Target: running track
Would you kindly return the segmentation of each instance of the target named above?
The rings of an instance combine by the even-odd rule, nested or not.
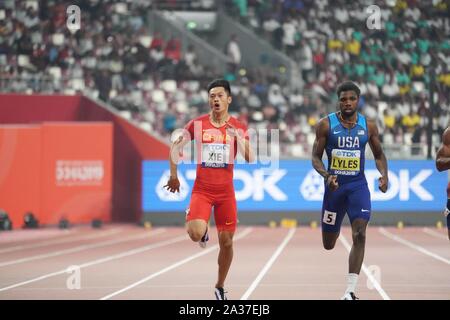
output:
[[[146,229],[133,225],[111,224],[99,229],[93,229],[87,226],[77,226],[69,230],[48,229],[0,232],[0,300],[25,299],[116,299],[203,300],[214,299],[213,291],[217,270],[217,236],[214,230],[210,235],[210,240],[205,250],[189,240],[183,228],[161,227]],[[348,246],[351,242],[350,230],[345,226],[334,250],[328,252],[322,248],[320,229],[301,227],[294,229],[240,226],[235,234],[234,259],[226,284],[229,299],[267,300],[340,299],[345,289],[345,276],[347,272]],[[366,254],[358,285],[357,294],[362,300],[375,299],[450,299],[450,245],[446,229],[416,227],[400,228],[369,226],[366,244]],[[74,285],[74,276],[80,274],[79,280],[80,288],[69,289],[67,283]],[[78,266],[78,273],[67,273],[69,266]]]

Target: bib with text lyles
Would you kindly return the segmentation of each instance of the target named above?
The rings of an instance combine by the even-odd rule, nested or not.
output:
[[[343,125],[339,118],[338,113],[335,112],[328,115],[329,129],[325,149],[327,155],[328,163],[327,171],[331,174],[337,176],[338,182],[341,186],[348,183],[361,183],[366,182],[364,171],[365,169],[365,147],[369,139],[369,132],[366,119],[362,114],[358,113],[356,118],[356,122],[352,127],[348,128]]]
[[[330,164],[331,173],[337,175],[345,175],[349,176],[358,174],[360,170],[360,166],[361,152],[360,150],[353,150],[333,149],[331,153],[331,166]]]
[[[214,168],[227,168],[229,162],[230,156],[230,145],[226,144],[214,143],[203,143],[202,146],[201,162],[203,167]]]

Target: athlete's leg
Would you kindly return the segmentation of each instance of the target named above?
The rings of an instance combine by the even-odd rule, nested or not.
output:
[[[218,198],[214,208],[215,220],[219,237],[219,246],[220,246],[218,258],[218,277],[216,285],[216,288],[224,288],[224,283],[231,265],[233,258],[233,238],[237,223],[237,208],[234,192],[232,197]]]
[[[450,215],[448,215],[447,218],[448,235],[449,241],[450,239]]]
[[[349,273],[359,274],[360,272],[364,257],[366,236],[366,228],[369,220],[360,219],[362,218],[358,218],[353,221],[351,225],[352,229],[352,236],[353,244],[350,252],[349,259]]]
[[[234,232],[226,231],[220,231],[219,234],[219,245],[220,247],[218,257],[218,277],[216,285],[215,284],[216,288],[224,288],[224,283],[231,265],[233,258],[233,238]]]
[[[358,279],[361,267],[363,262],[365,246],[365,232],[368,222],[369,221],[361,218],[357,218],[352,221],[352,234],[353,244],[349,256],[349,272],[346,279],[347,285],[346,290],[342,299],[345,300],[354,300],[358,299],[355,295]]]
[[[347,211],[350,219],[352,230],[352,237],[353,243],[349,257],[349,273],[359,274],[364,256],[366,236],[366,230],[368,222],[370,219],[371,208],[370,197],[370,193],[366,184],[353,188],[349,194],[349,207]]]
[[[186,223],[186,228],[188,233],[191,240],[195,242],[199,242],[207,230],[207,223],[205,220],[201,219],[193,219],[195,220],[191,220]]]
[[[211,211],[212,205],[212,200],[206,195],[202,193],[194,192],[193,191],[189,207],[186,211],[186,226],[187,232],[192,240],[198,243],[207,231],[208,223]]]
[[[335,246],[335,244],[339,236],[340,232],[341,231],[335,232],[326,232],[322,231],[322,237],[323,247],[327,250],[332,250]]]
[[[353,300],[357,299],[354,293],[355,293],[359,275],[363,261],[365,252],[366,230],[370,216],[371,210],[370,197],[370,193],[366,184],[362,185],[356,186],[349,191],[349,205],[347,211],[350,219],[352,230],[352,245],[349,256],[349,272],[347,276],[347,287],[344,295],[342,299],[349,300]]]
[[[330,191],[327,187],[325,191],[322,208],[322,217],[321,221],[322,229],[322,239],[323,245],[326,250],[330,250],[334,248],[336,241],[339,237],[341,224],[343,219],[345,215],[345,209],[346,197],[343,191],[344,191],[342,185],[338,190],[334,191]]]
[[[448,232],[448,237],[450,241],[450,207],[449,209],[450,204],[450,200],[449,198],[447,206],[447,210],[444,213],[446,217]]]

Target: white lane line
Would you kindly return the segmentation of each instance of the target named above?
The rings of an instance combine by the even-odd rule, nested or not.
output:
[[[107,262],[129,256],[144,252],[153,249],[169,245],[178,242],[185,240],[187,237],[187,235],[183,235],[178,237],[171,239],[159,242],[149,245],[122,252],[118,254],[107,256],[103,258],[98,259],[78,265],[79,269]],[[0,292],[8,290],[31,283],[35,282],[55,276],[62,274],[67,273],[67,269],[63,269],[55,272],[42,275],[42,276],[18,283],[10,285],[6,287],[0,288]],[[150,234],[153,235],[160,233],[156,231]]]
[[[109,240],[97,243],[89,244],[78,246],[71,248],[44,254],[36,255],[14,260],[0,262],[0,267],[3,267],[27,262],[49,258],[82,251],[106,246],[114,245],[120,243],[136,240],[143,239],[150,236],[149,232],[144,234],[135,235],[124,238]],[[160,229],[158,233],[165,231],[164,229]]]
[[[384,300],[391,300],[391,299],[381,286],[381,285],[375,278],[364,263],[362,265],[362,269],[363,271],[371,282],[372,282],[373,286]],[[352,251],[351,250],[351,247],[349,243],[343,234],[341,233],[339,237],[339,239],[342,243],[348,252]]]
[[[275,261],[281,253],[287,244],[293,236],[296,230],[296,228],[291,228],[286,236],[282,242],[268,261],[264,266],[253,282],[247,290],[243,295],[240,300],[247,300],[254,290],[255,290],[259,283]]]
[[[259,287],[272,288],[284,288],[288,287],[293,288],[299,288],[306,290],[313,289],[317,287],[328,288],[342,288],[342,282],[336,283],[319,283],[292,283],[288,284],[284,283],[280,283],[260,284]],[[151,289],[157,288],[166,289],[177,289],[184,288],[182,289],[199,288],[211,288],[211,284],[178,284],[180,285],[172,284],[144,284],[140,287]],[[425,289],[437,288],[441,289],[450,288],[450,285],[446,284],[433,285],[427,284],[404,284],[384,285],[384,287],[403,289],[410,289],[414,288]],[[65,291],[68,289],[60,286],[56,287],[19,288],[16,291],[44,291],[48,290],[59,291]],[[112,290],[118,288],[115,286],[83,286],[83,290],[95,290],[110,289]],[[234,288],[246,288],[248,285],[236,284],[229,284]]]
[[[97,233],[89,235],[79,236],[71,238],[66,238],[58,240],[50,240],[38,243],[26,245],[19,245],[3,249],[0,249],[0,253],[4,253],[22,250],[35,248],[48,246],[56,244],[68,243],[76,241],[94,239],[104,237],[121,232],[124,229],[120,228],[108,230],[101,233]]]
[[[70,236],[80,234],[82,228],[75,228],[61,230],[52,228],[30,229],[14,229],[6,234],[4,232],[0,237],[0,246],[4,247],[10,245],[19,245],[28,243],[33,242],[49,240],[60,238],[62,236]]]
[[[118,295],[135,287],[148,281],[161,275],[182,265],[218,249],[219,245],[217,244],[213,246],[196,254],[188,257],[173,264],[138,281],[124,288],[114,292],[99,299],[100,300],[106,300]],[[251,228],[247,228],[235,237],[235,241],[236,241],[248,235],[253,229]]]
[[[398,236],[391,233],[383,228],[379,228],[379,232],[385,236],[391,239],[401,243],[411,248],[424,254],[434,258],[435,259],[450,265],[450,260],[444,258],[439,255],[432,252],[422,247],[404,239]]]
[[[426,227],[424,229],[423,227],[423,232],[429,235],[442,239],[446,240],[449,238],[443,234],[440,233],[432,230]]]

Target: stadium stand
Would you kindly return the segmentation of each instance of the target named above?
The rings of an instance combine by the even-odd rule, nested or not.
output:
[[[168,140],[172,131],[207,109],[205,85],[213,78],[224,77],[233,82],[234,98],[230,111],[254,128],[280,129],[280,154],[290,157],[309,157],[314,136],[314,126],[320,118],[335,108],[336,102],[334,91],[337,83],[345,79],[355,79],[362,88],[361,111],[379,124],[383,141],[391,156],[425,157],[428,121],[432,111],[433,144],[438,144],[442,133],[450,119],[450,24],[448,16],[448,2],[442,1],[375,1],[381,9],[382,29],[374,30],[359,27],[367,18],[366,7],[374,1],[265,1],[79,1],[82,14],[82,32],[71,32],[66,26],[66,11],[69,1],[26,1],[5,0],[0,5],[0,92],[81,94],[102,100],[118,109],[125,118],[139,123],[142,128]],[[269,71],[256,68],[242,71],[237,64],[224,75],[206,61],[200,61],[193,46],[184,46],[178,37],[165,37],[147,28],[149,10],[216,10],[223,4],[232,17],[299,63],[304,84],[301,88],[293,88],[279,78],[276,70]],[[434,103],[430,106],[428,88],[431,82],[435,83]],[[233,51],[239,50],[239,41],[235,42]]]

